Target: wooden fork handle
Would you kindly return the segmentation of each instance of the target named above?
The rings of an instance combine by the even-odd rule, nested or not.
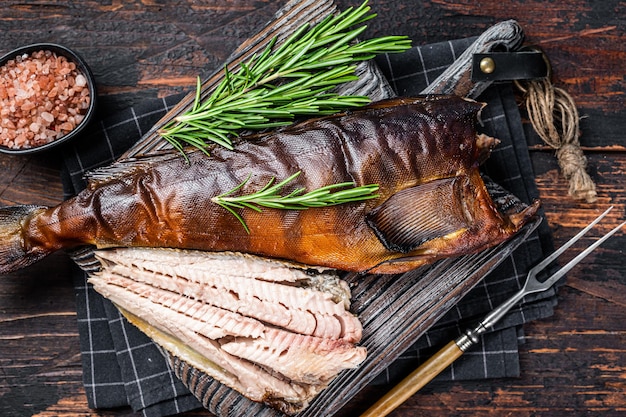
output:
[[[416,369],[391,390],[381,398],[359,417],[383,417],[387,415],[418,391],[450,365],[464,353],[454,339]]]

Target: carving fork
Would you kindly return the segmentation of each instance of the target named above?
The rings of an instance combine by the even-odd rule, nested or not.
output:
[[[523,288],[491,312],[473,329],[469,329],[462,335],[449,343],[415,370],[365,412],[361,417],[382,417],[387,415],[424,386],[450,365],[472,346],[479,341],[478,337],[484,333],[504,316],[507,312],[527,295],[544,291],[548,289],[584,258],[610,237],[626,225],[625,221],[592,244],[546,280],[541,282],[537,278],[538,273],[544,269],[567,249],[578,240],[605,216],[614,207],[610,207],[606,211],[561,247],[530,270]]]

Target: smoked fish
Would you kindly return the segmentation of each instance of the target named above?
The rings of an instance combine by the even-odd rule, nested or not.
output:
[[[444,257],[473,253],[502,242],[517,232],[537,210],[537,201],[518,213],[500,213],[490,196],[479,171],[479,164],[486,159],[498,140],[478,133],[475,126],[483,104],[453,95],[383,100],[353,111],[304,121],[276,131],[239,138],[234,151],[217,147],[209,148],[210,157],[199,151],[189,151],[187,161],[177,151],[119,162],[91,173],[87,189],[56,207],[21,206],[0,208],[0,273],[7,273],[31,264],[57,250],[92,245],[99,249],[117,247],[150,247],[239,252],[339,270],[388,274],[404,272]],[[260,212],[243,208],[238,213],[248,226],[247,232],[234,215],[211,200],[245,182],[239,192],[245,195],[260,190],[274,177],[279,182],[297,172],[302,172],[284,193],[296,187],[309,191],[331,184],[350,182],[356,186],[379,184],[378,198],[328,207],[300,210],[264,209]]]
[[[96,256],[104,267],[88,279],[95,290],[112,302],[128,320],[167,352],[170,359],[185,362],[183,380],[200,401],[205,402],[203,391],[194,389],[199,373],[207,375],[255,402],[263,403],[290,415],[299,412],[343,370],[356,368],[366,359],[368,349],[357,345],[362,336],[362,326],[357,316],[349,312],[351,293],[348,285],[335,270],[314,271],[284,262],[238,253],[145,248],[116,248],[96,251]]]

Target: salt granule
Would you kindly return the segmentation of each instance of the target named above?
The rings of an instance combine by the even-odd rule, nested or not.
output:
[[[13,149],[30,148],[51,142],[69,133],[83,120],[91,99],[85,75],[78,70],[75,63],[48,50],[44,50],[18,56],[0,67],[0,129],[0,145]]]

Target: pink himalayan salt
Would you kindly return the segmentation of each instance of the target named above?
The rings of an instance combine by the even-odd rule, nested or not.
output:
[[[82,121],[91,101],[85,76],[76,68],[76,64],[53,52],[45,50],[19,56],[0,67],[0,145],[13,149],[31,148],[51,142],[69,133]]]

